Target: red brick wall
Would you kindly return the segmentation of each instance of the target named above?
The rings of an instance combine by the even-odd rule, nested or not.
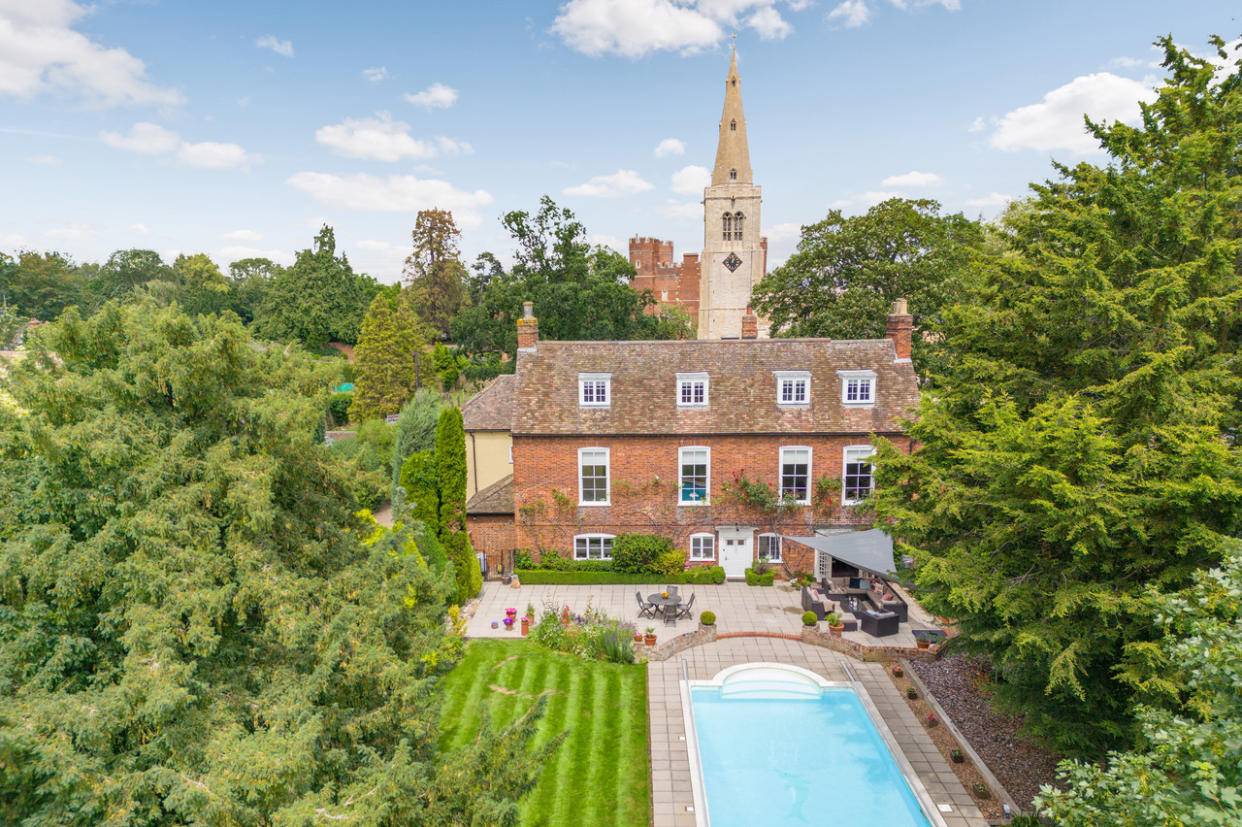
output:
[[[654,315],[665,307],[674,306],[680,308],[696,321],[698,316],[700,270],[698,254],[683,254],[683,262],[675,264],[673,260],[673,242],[648,237],[632,237],[629,241],[629,260],[638,273],[631,281],[632,288],[637,291],[650,290],[657,301],[656,305],[648,308],[647,313]]]
[[[472,547],[476,553],[481,552],[487,555],[489,571],[494,572],[502,561],[502,553],[506,554],[505,560],[509,559],[507,553],[515,548],[514,520],[512,516],[504,515],[468,515],[466,523]]]
[[[814,437],[791,435],[694,438],[663,436],[623,437],[514,437],[515,546],[538,553],[544,549],[570,552],[575,534],[599,532],[611,534],[636,533],[668,535],[679,548],[688,549],[690,534],[700,531],[713,532],[718,525],[752,525],[785,534],[810,533],[813,527],[866,525],[868,521],[840,504],[840,490],[835,491],[828,507],[806,507],[782,515],[778,522],[757,508],[723,502],[722,485],[743,469],[749,479],[777,485],[780,446],[808,446],[812,448],[811,485],[823,475],[840,481],[844,447],[869,443],[868,437]],[[678,506],[678,447],[703,445],[711,449],[709,494],[710,506]],[[610,506],[578,506],[578,448],[605,447],[610,448]],[[909,438],[897,437],[899,447],[909,450]],[[810,564],[789,567],[810,570]]]

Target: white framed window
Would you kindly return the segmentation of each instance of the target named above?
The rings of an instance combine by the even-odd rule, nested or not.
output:
[[[600,506],[609,504],[609,468],[610,452],[608,448],[581,448],[578,452],[579,478],[579,504],[585,506]]]
[[[812,448],[801,446],[780,447],[779,474],[781,496],[792,495],[799,504],[808,505],[810,501],[811,460]]]
[[[689,559],[693,561],[711,561],[715,559],[715,536],[710,533],[697,533],[690,536],[690,550]]]
[[[876,375],[874,371],[868,370],[837,371],[842,383],[842,403],[846,406],[873,406],[875,401]]]
[[[610,406],[611,395],[610,390],[611,374],[601,373],[580,373],[578,377],[579,395],[579,406],[584,407],[606,407]]]
[[[774,563],[782,562],[781,551],[781,537],[776,534],[769,533],[765,534],[760,534],[757,538],[757,552],[758,558]]]
[[[585,534],[574,536],[574,560],[610,560],[612,556],[612,546],[615,535],[601,534]]]
[[[687,408],[696,407],[708,407],[709,401],[709,381],[708,374],[704,372],[697,373],[680,373],[676,374],[677,382],[677,407]]]
[[[874,490],[873,466],[869,459],[875,454],[874,446],[847,446],[843,452],[843,504],[852,505],[865,501]]]
[[[709,503],[710,481],[710,449],[706,447],[681,447],[679,451],[679,505],[705,505]]]
[[[513,464],[513,446],[511,442],[508,446],[508,460],[509,464]]]
[[[809,406],[811,376],[809,371],[775,371],[777,390],[777,404],[781,406]]]

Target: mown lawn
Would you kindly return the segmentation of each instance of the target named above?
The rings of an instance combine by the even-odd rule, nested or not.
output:
[[[536,739],[540,744],[561,731],[569,731],[565,740],[549,760],[536,787],[523,806],[523,824],[529,827],[559,827],[565,825],[632,827],[649,824],[649,772],[646,673],[643,665],[628,666],[584,661],[522,641],[476,640],[468,642],[464,659],[442,684],[441,746],[450,749],[469,741],[477,730],[481,705],[488,703],[494,725],[506,725],[527,710],[539,693],[550,692],[547,710]]]

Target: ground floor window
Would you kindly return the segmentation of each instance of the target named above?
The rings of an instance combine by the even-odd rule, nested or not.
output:
[[[574,558],[578,560],[611,560],[614,535],[596,534],[587,534],[574,537]]]
[[[760,534],[757,539],[758,557],[769,562],[778,563],[782,561],[781,552],[781,539],[779,535],[773,534]]]
[[[690,541],[690,560],[695,561],[709,561],[715,559],[714,550],[715,537],[711,534],[696,534],[691,536]]]

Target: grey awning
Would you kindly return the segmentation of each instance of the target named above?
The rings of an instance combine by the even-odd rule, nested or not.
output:
[[[880,529],[870,529],[862,531],[845,530],[840,532],[819,534],[808,537],[789,536],[788,539],[825,553],[836,559],[859,568],[885,574],[892,573],[895,569],[892,538]]]

